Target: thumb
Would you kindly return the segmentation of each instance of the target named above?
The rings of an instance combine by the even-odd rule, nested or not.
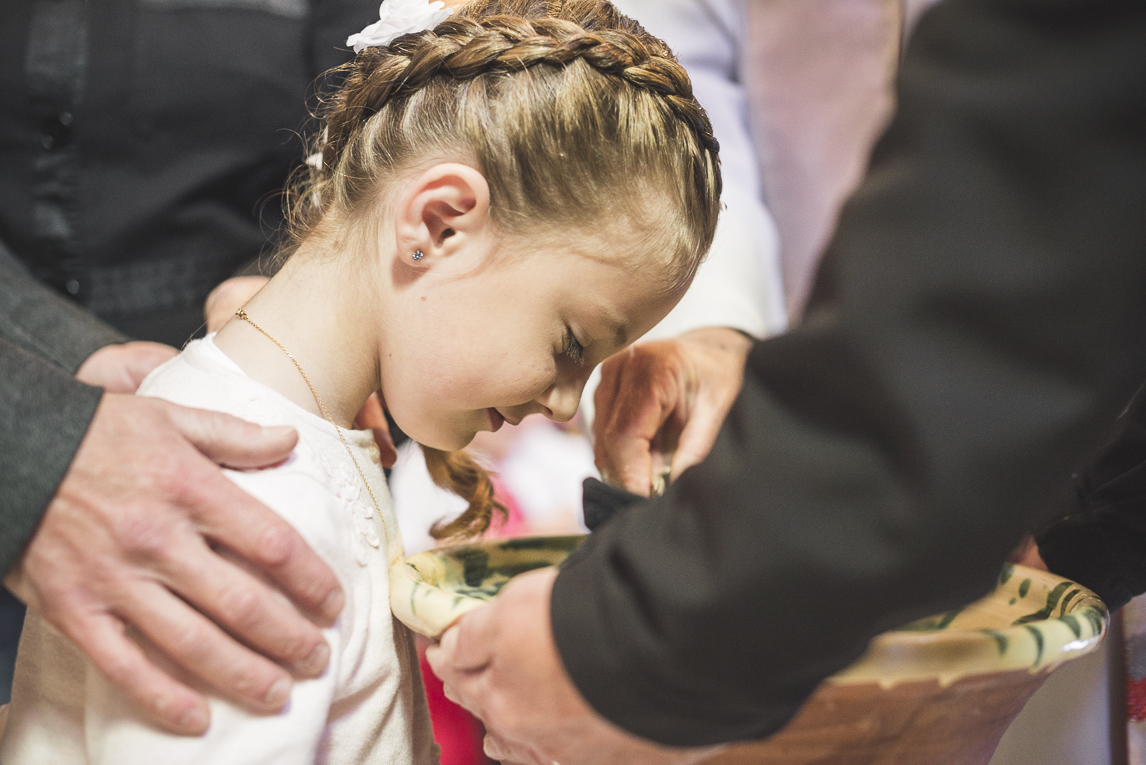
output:
[[[142,382],[154,369],[177,355],[179,351],[174,347],[159,343],[143,341],[136,341],[124,345],[125,357],[125,370],[136,389]]]
[[[496,634],[495,605],[487,605],[464,614],[449,632],[453,632],[452,641],[443,640],[443,645],[450,648],[451,660],[457,670],[469,672],[481,671],[490,665],[491,657],[491,649],[496,643]]]
[[[201,452],[215,462],[226,467],[244,469],[270,467],[283,461],[290,455],[298,440],[297,432],[289,426],[263,427],[223,413],[188,408],[170,404],[169,415],[177,430]]]
[[[596,464],[598,468],[610,483],[621,486],[628,491],[646,497],[650,495],[653,456],[648,439],[633,437],[623,434],[614,434],[609,442],[598,441]]]
[[[703,401],[698,401],[693,409],[689,414],[689,418],[681,432],[677,448],[673,456],[671,465],[670,480],[676,480],[683,471],[703,461],[709,454],[719,433],[722,421],[717,408]]]

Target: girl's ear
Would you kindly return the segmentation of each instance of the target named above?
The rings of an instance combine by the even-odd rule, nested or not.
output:
[[[439,259],[456,254],[470,247],[487,234],[490,223],[489,188],[485,177],[474,168],[460,163],[442,163],[428,169],[408,186],[398,203],[395,212],[395,235],[399,259],[429,265]]]

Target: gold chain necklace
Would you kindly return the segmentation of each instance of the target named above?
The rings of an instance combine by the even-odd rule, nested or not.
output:
[[[320,397],[299,363],[291,353],[277,340],[252,320],[243,308],[239,308],[235,313],[236,317],[248,323],[271,341],[283,351],[292,362],[304,380],[315,399],[324,417],[334,428],[368,492],[377,513],[382,523],[387,549],[389,544],[389,536],[388,525],[370,485],[358,463],[342,432],[328,412]]]

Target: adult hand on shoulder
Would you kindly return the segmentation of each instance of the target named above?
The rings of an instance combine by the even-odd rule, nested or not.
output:
[[[76,372],[75,377],[82,382],[102,388],[111,393],[133,393],[153,369],[178,354],[178,350],[168,345],[152,342],[135,341],[104,346],[87,358]]]
[[[753,340],[734,329],[716,327],[694,330],[673,339],[637,344],[602,363],[602,378],[595,395],[596,416],[593,425],[596,463],[602,474],[631,492],[648,496],[655,460],[671,453],[671,481],[684,470],[702,461],[712,448],[722,423],[741,389],[746,359]]]
[[[152,398],[105,393],[71,465],[22,558],[4,581],[11,590],[79,646],[102,672],[162,726],[179,733],[201,733],[208,725],[208,707],[202,695],[155,665],[139,646],[148,644],[183,671],[254,710],[272,713],[282,707],[289,695],[292,677],[316,677],[328,663],[329,650],[316,623],[331,624],[342,607],[343,596],[334,574],[287,523],[225,477],[216,463],[240,469],[274,465],[290,455],[298,435],[288,427],[264,428],[218,413],[190,409]],[[259,575],[277,586],[311,617],[304,616]]]
[[[443,680],[448,696],[483,720],[487,729],[486,754],[496,760],[523,765],[614,765],[689,765],[712,755],[717,748],[682,749],[666,747],[628,734],[595,713],[577,690],[566,673],[552,637],[549,612],[550,597],[558,569],[551,568],[515,577],[490,605],[467,614],[426,652],[433,671]]]

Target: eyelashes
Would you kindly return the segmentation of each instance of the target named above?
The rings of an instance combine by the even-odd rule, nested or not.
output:
[[[584,346],[578,341],[569,327],[566,327],[562,353],[574,362],[581,365],[584,361]]]

